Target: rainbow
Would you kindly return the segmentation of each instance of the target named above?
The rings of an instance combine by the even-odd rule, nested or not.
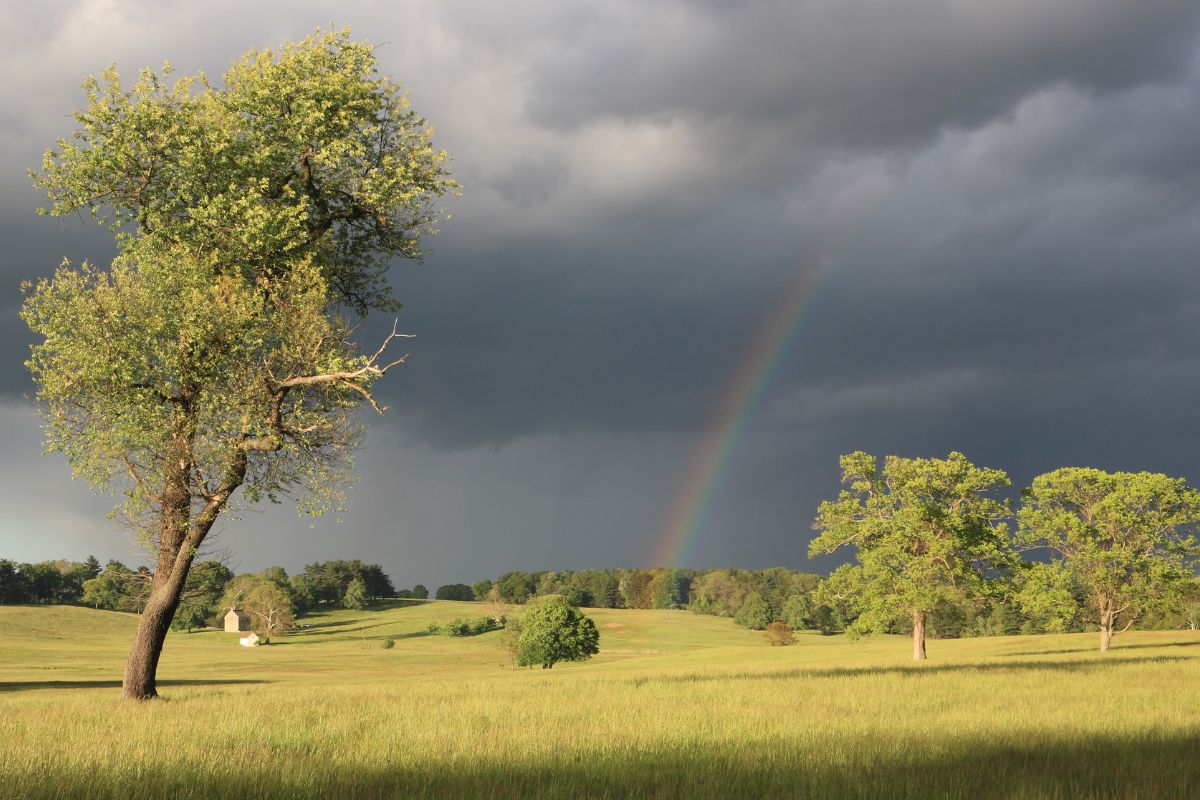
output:
[[[833,225],[834,230],[816,250],[776,307],[760,327],[747,353],[728,382],[659,530],[649,566],[679,566],[684,562],[703,529],[706,516],[715,494],[729,466],[737,442],[774,378],[780,364],[791,348],[816,302],[821,287],[844,261],[844,245],[859,224]],[[875,207],[878,192],[870,192],[866,203],[855,203],[859,212],[850,214],[855,223],[862,221],[867,207]]]

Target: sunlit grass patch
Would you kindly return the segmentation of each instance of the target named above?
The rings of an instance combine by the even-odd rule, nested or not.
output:
[[[907,639],[882,637],[849,644],[842,638],[802,634],[794,647],[769,647],[761,636],[724,620],[679,612],[591,610],[601,632],[601,654],[587,663],[557,665],[551,670],[512,670],[496,632],[470,637],[428,636],[428,624],[478,614],[479,605],[425,601],[374,611],[333,611],[305,620],[314,626],[262,649],[240,648],[231,633],[170,634],[160,670],[162,700],[146,704],[124,703],[116,687],[135,619],[86,609],[0,607],[0,774],[5,796],[24,797],[731,797],[1166,797],[1195,795],[1200,787],[1200,717],[1195,676],[1200,665],[1200,636],[1186,632],[1131,633],[1119,638],[1113,652],[1101,657],[1091,634],[929,642],[930,662],[911,664]]]

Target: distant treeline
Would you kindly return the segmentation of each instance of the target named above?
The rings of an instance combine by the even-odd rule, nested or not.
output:
[[[102,571],[99,561],[92,555],[82,562],[60,560],[35,563],[20,563],[6,559],[0,559],[0,604],[84,604],[84,584],[100,575]],[[113,561],[110,565],[120,563]]]
[[[857,618],[852,608],[820,604],[812,598],[822,576],[780,568],[753,570],[731,568],[710,570],[662,568],[566,571],[506,572],[493,580],[442,585],[434,592],[437,599],[523,604],[536,596],[561,595],[577,606],[599,608],[686,609],[696,613],[727,617],[748,628],[761,629],[778,620],[795,629],[839,633]],[[363,608],[378,600],[396,597],[427,598],[430,592],[422,585],[397,591],[381,566],[356,560],[332,560],[306,565],[302,572],[291,576],[279,566],[238,576],[218,561],[200,561],[193,566],[174,626],[183,630],[218,624],[228,607],[256,594],[254,588],[263,583],[273,584],[289,612],[298,618],[318,608]],[[136,613],[140,612],[153,573],[145,567],[133,569],[114,559],[103,567],[91,556],[81,562],[61,560],[26,564],[0,558],[0,604],[69,604]],[[930,618],[927,634],[937,638],[1039,633],[1064,629],[1048,619],[1025,613],[1014,603],[1000,597],[974,602],[942,605]],[[1138,628],[1200,627],[1200,585],[1194,601],[1178,612],[1140,619]],[[1067,631],[1094,630],[1081,612]],[[910,632],[904,621],[897,621],[891,632],[902,634]],[[1086,599],[1076,598],[1081,609]]]
[[[428,596],[421,585],[397,593],[389,577],[378,564],[366,564],[358,560],[331,560],[307,565],[302,572],[289,577],[283,567],[273,566],[259,572],[235,576],[231,570],[219,561],[199,561],[191,568],[174,626],[187,629],[217,624],[230,605],[241,604],[262,583],[272,584],[292,615],[300,616],[319,607],[364,607],[375,600],[397,596]],[[154,574],[147,567],[131,568],[117,560],[110,560],[103,568],[93,555],[81,562],[59,560],[25,564],[0,558],[0,604],[68,604],[140,614]]]
[[[602,608],[662,609],[686,609],[699,613],[733,618],[739,625],[761,630],[774,621],[783,621],[795,629],[815,629],[835,633],[844,624],[835,610],[813,604],[811,596],[821,579],[819,575],[778,568],[751,570],[733,568],[710,570],[661,568],[652,570],[631,569],[529,572],[507,572],[493,580],[482,580],[467,588],[460,584],[439,588],[438,597],[449,588],[468,589],[475,600],[489,600],[522,605],[536,596],[561,595],[578,606]],[[446,599],[469,599],[447,595]]]
[[[732,568],[709,570],[661,568],[649,570],[632,569],[529,572],[509,572],[471,585],[455,584],[438,588],[438,599],[498,600],[505,603],[523,604],[533,597],[552,594],[563,595],[576,605],[601,608],[686,609],[696,613],[727,617],[748,628],[759,630],[778,620],[795,629],[817,630],[829,634],[842,632],[858,615],[849,605],[829,606],[814,601],[813,596],[822,576],[780,568],[753,570]],[[934,638],[947,638],[1040,633],[1064,630],[1060,616],[1054,619],[1024,613],[1006,598],[1000,597],[957,604],[945,603],[930,618],[926,634]],[[1141,629],[1200,627],[1200,584],[1195,591],[1196,600],[1176,613],[1148,616],[1138,622]],[[1087,615],[1079,613],[1066,628],[1070,633],[1097,629],[1086,622]],[[898,620],[890,632],[907,635],[910,631],[907,620]],[[1074,598],[1081,609],[1085,604],[1084,596]]]

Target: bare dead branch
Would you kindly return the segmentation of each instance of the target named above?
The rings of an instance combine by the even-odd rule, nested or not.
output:
[[[368,358],[363,366],[357,369],[310,375],[295,376],[276,382],[274,388],[270,390],[273,397],[272,428],[278,432],[283,432],[278,424],[279,406],[287,390],[295,387],[334,383],[349,389],[359,394],[379,413],[386,411],[386,407],[381,407],[375,400],[370,390],[358,382],[361,378],[383,376],[392,368],[405,363],[408,353],[383,365],[379,365],[379,360],[387,350],[390,344],[397,338],[414,338],[412,334],[404,334],[397,332],[398,320],[395,320],[391,331],[377,350]]]
[[[382,414],[386,411],[386,407],[382,407],[378,405],[370,391],[363,387],[349,380],[343,380],[338,382],[356,392],[362,395],[367,401],[378,413]]]

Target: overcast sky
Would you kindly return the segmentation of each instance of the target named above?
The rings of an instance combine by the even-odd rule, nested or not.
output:
[[[70,134],[81,80],[113,61],[124,74],[169,60],[181,71],[219,75],[240,52],[299,38],[330,22],[378,45],[382,69],[410,88],[414,108],[431,122],[464,191],[424,265],[395,264],[402,328],[415,334],[408,365],[389,375],[382,393],[392,409],[370,425],[347,515],[312,523],[285,506],[225,523],[219,542],[239,571],[341,557],[379,562],[400,586],[479,580],[504,571],[653,565],[675,506],[771,320],[796,322],[762,391],[753,397],[681,566],[829,569],[804,557],[817,502],[837,492],[837,455],[855,450],[925,457],[960,450],[977,463],[1007,470],[1017,486],[1059,465],[1161,471],[1200,482],[1200,263],[1200,5],[1193,0],[974,0],[719,2],[187,3],[128,1],[8,3],[0,45],[0,558],[139,558],[126,533],[104,518],[114,499],[90,495],[59,456],[42,456],[32,385],[22,365],[32,338],[18,318],[19,281],[49,274],[63,257],[104,262],[113,254],[107,236],[82,220],[35,217],[41,199],[25,176],[56,137]]]

